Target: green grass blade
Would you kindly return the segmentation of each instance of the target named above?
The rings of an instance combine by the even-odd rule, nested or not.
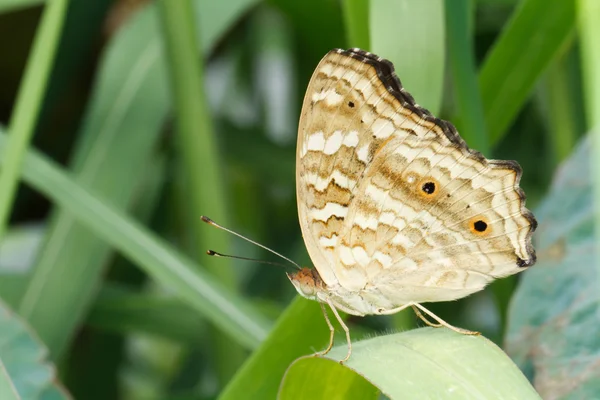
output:
[[[196,267],[194,263],[117,209],[93,196],[88,191],[77,184],[55,164],[31,149],[24,160],[23,176],[25,181],[50,198],[62,208],[69,210],[69,214],[144,270],[158,282],[166,286],[202,315],[221,328],[237,342],[249,348],[254,348],[264,339],[269,328],[269,323],[246,302],[227,290],[210,275]],[[5,148],[6,136],[0,134],[0,151]]]
[[[23,158],[36,126],[58,45],[68,5],[68,0],[57,0],[52,2],[46,7],[42,17],[19,91],[9,126],[9,141],[3,157],[2,169],[0,175],[0,240],[4,235],[18,184]]]
[[[397,74],[406,90],[413,95],[417,103],[426,108],[434,114],[439,113],[442,99],[445,59],[445,25],[444,0],[417,1],[403,0],[379,0],[370,2],[370,18],[369,22],[371,43],[371,51],[380,56],[393,62]]]
[[[576,82],[571,77],[569,61],[573,57],[569,53],[555,60],[546,72],[541,83],[537,98],[541,106],[549,135],[549,142],[553,159],[548,165],[555,167],[569,156],[575,146],[579,134],[585,130],[580,110],[578,108],[578,101],[581,101],[574,86]]]
[[[494,146],[500,141],[528,98],[538,79],[553,59],[558,55],[573,33],[575,25],[575,1],[556,1],[549,7],[546,0],[524,0],[520,4],[486,58],[479,74],[479,83],[489,135],[490,144]]]
[[[472,29],[471,16],[473,12],[472,0],[446,0],[446,18],[448,41],[448,55],[451,67],[458,116],[456,125],[461,135],[469,146],[489,156],[489,146],[485,123],[484,113],[478,85],[473,48]]]
[[[203,61],[198,56],[195,22],[193,18],[192,2],[188,0],[176,1],[162,0],[158,2],[161,17],[175,110],[178,148],[185,175],[186,198],[188,199],[187,214],[192,220],[189,224],[192,231],[192,248],[197,259],[202,259],[202,263],[223,285],[232,289],[236,287],[235,277],[232,271],[232,264],[229,260],[206,256],[206,245],[228,254],[230,234],[213,229],[200,221],[200,216],[204,214],[209,216],[225,226],[230,226],[226,207],[224,180],[212,122],[212,118],[205,95]],[[227,382],[241,363],[245,355],[244,351],[218,332],[214,330],[214,358],[221,382]]]
[[[369,24],[369,0],[344,0],[342,3],[342,8],[344,16],[347,44],[348,47],[356,47],[364,49],[370,49]]]
[[[444,328],[437,329],[428,327],[374,338],[353,343],[353,354],[344,367],[365,378],[390,399],[513,399],[541,399],[522,373],[503,351],[485,337],[463,335]],[[287,372],[281,387],[280,400],[304,398],[299,390],[308,382],[315,388],[308,393],[314,393],[316,399],[325,399],[332,381],[345,389],[349,379],[357,379],[346,373],[336,376],[335,372],[341,372],[339,361],[347,352],[345,344],[334,348],[325,358],[303,358],[294,363]],[[362,391],[367,390],[361,385]]]

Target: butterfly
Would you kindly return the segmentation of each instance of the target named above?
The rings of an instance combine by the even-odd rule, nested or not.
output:
[[[334,329],[327,315],[325,305],[329,306],[347,335],[348,351],[342,362],[348,360],[352,350],[349,330],[340,317],[337,309],[356,316],[393,314],[410,306],[426,324],[437,327],[444,326],[463,334],[479,334],[450,325],[425,308],[421,303],[456,300],[481,290],[493,280],[515,274],[534,264],[537,258],[530,238],[538,225],[532,213],[525,208],[525,194],[519,187],[522,170],[516,161],[489,160],[477,151],[469,149],[452,124],[437,118],[416,103],[411,95],[403,88],[391,62],[365,51],[355,48],[350,50],[334,49],[323,58],[312,75],[304,100],[299,123],[296,159],[296,185],[299,220],[304,240],[314,268],[303,268],[287,275],[300,295],[319,302],[331,333],[329,346],[319,354],[326,354],[333,346]]]
[[[424,307],[422,303],[456,300],[481,290],[493,280],[515,274],[534,264],[536,257],[531,238],[537,226],[534,216],[525,206],[525,194],[519,186],[522,170],[516,161],[488,160],[480,153],[469,148],[451,123],[437,118],[416,103],[411,95],[403,88],[391,62],[366,51],[355,48],[347,50],[334,49],[323,58],[316,68],[308,85],[300,117],[296,156],[296,186],[299,221],[304,240],[314,268],[300,267],[291,260],[204,217],[203,221],[229,232],[280,256],[299,268],[287,276],[301,296],[319,302],[330,331],[328,347],[315,355],[327,355],[334,343],[334,328],[327,314],[326,305],[330,308],[346,335],[348,351],[342,363],[350,359],[352,348],[350,332],[337,310],[356,316],[393,314],[410,307],[429,326],[448,328],[463,334],[475,335],[479,333],[452,326]],[[226,256],[209,250],[208,255]]]

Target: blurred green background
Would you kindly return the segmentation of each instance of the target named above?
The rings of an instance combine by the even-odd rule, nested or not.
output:
[[[201,223],[202,214],[306,265],[311,265],[300,234],[295,201],[295,146],[297,122],[306,85],[318,61],[332,48],[362,47],[394,62],[399,78],[420,104],[455,124],[466,142],[489,158],[514,159],[521,163],[528,208],[534,209],[546,193],[555,169],[571,152],[582,135],[598,123],[600,101],[597,38],[600,14],[593,0],[547,2],[543,0],[263,0],[187,0],[175,1],[113,0],[0,0],[0,81],[0,298],[26,322],[49,350],[49,359],[58,366],[58,379],[76,399],[205,399],[233,397],[235,384],[252,394],[250,382],[272,374],[272,391],[290,360],[323,347],[329,336],[317,304],[295,300],[295,291],[280,267],[205,256],[206,249],[277,262],[271,254]],[[478,331],[502,346],[510,299],[519,276],[497,281],[484,291],[457,302],[428,305],[433,312],[454,325]],[[347,318],[354,339],[420,326],[411,310],[389,317]],[[231,379],[253,350],[258,348],[281,315],[276,340],[282,354],[254,353],[254,363]]]

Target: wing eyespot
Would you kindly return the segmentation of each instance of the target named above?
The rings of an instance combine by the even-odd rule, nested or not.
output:
[[[431,199],[436,198],[439,194],[441,189],[439,184],[437,180],[431,177],[425,177],[418,182],[416,189],[418,194],[422,197],[427,199]]]
[[[486,218],[482,216],[477,216],[470,219],[469,224],[469,228],[472,233],[478,236],[485,236],[489,234],[492,230],[490,225]]]
[[[427,194],[430,195],[434,194],[437,188],[436,187],[435,183],[431,181],[426,181],[421,187],[422,191]]]

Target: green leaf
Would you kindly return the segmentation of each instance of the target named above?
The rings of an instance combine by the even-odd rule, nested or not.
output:
[[[507,350],[518,365],[528,373],[542,397],[559,399],[576,398],[600,398],[600,302],[597,239],[594,238],[594,205],[590,167],[590,141],[588,137],[581,142],[576,150],[564,164],[556,176],[549,194],[536,212],[539,223],[536,239],[538,261],[536,265],[524,273],[513,299],[509,315],[509,330],[507,336]]]
[[[0,399],[68,399],[69,397],[56,382],[56,368],[46,360],[48,354],[47,350],[32,334],[29,330],[4,304],[0,302]]]
[[[370,10],[369,21],[371,44],[371,51],[380,56],[389,60],[394,64],[396,72],[406,90],[412,94],[417,103],[428,109],[434,114],[439,113],[442,99],[445,59],[445,23],[444,0],[417,1],[405,0],[378,0],[370,2]]]
[[[575,1],[555,1],[550,8],[546,0],[525,0],[521,2],[486,58],[479,74],[479,83],[489,135],[490,143],[495,146],[505,134],[530,95],[538,79],[550,63],[569,42],[575,27]]]
[[[342,395],[356,389],[361,396],[351,398],[373,398],[378,389],[391,399],[509,399],[539,399],[538,395],[521,372],[501,349],[482,336],[461,335],[444,328],[437,329],[428,327],[374,338],[353,343],[353,351],[350,360],[341,367],[338,362],[346,353],[346,344],[336,347],[324,359],[314,358],[303,358],[295,362],[288,370],[281,387],[280,396],[281,400],[308,398],[322,399],[348,398]],[[362,379],[369,381],[373,386],[370,390]],[[335,392],[339,385],[340,393]],[[355,372],[349,375],[348,370]]]

